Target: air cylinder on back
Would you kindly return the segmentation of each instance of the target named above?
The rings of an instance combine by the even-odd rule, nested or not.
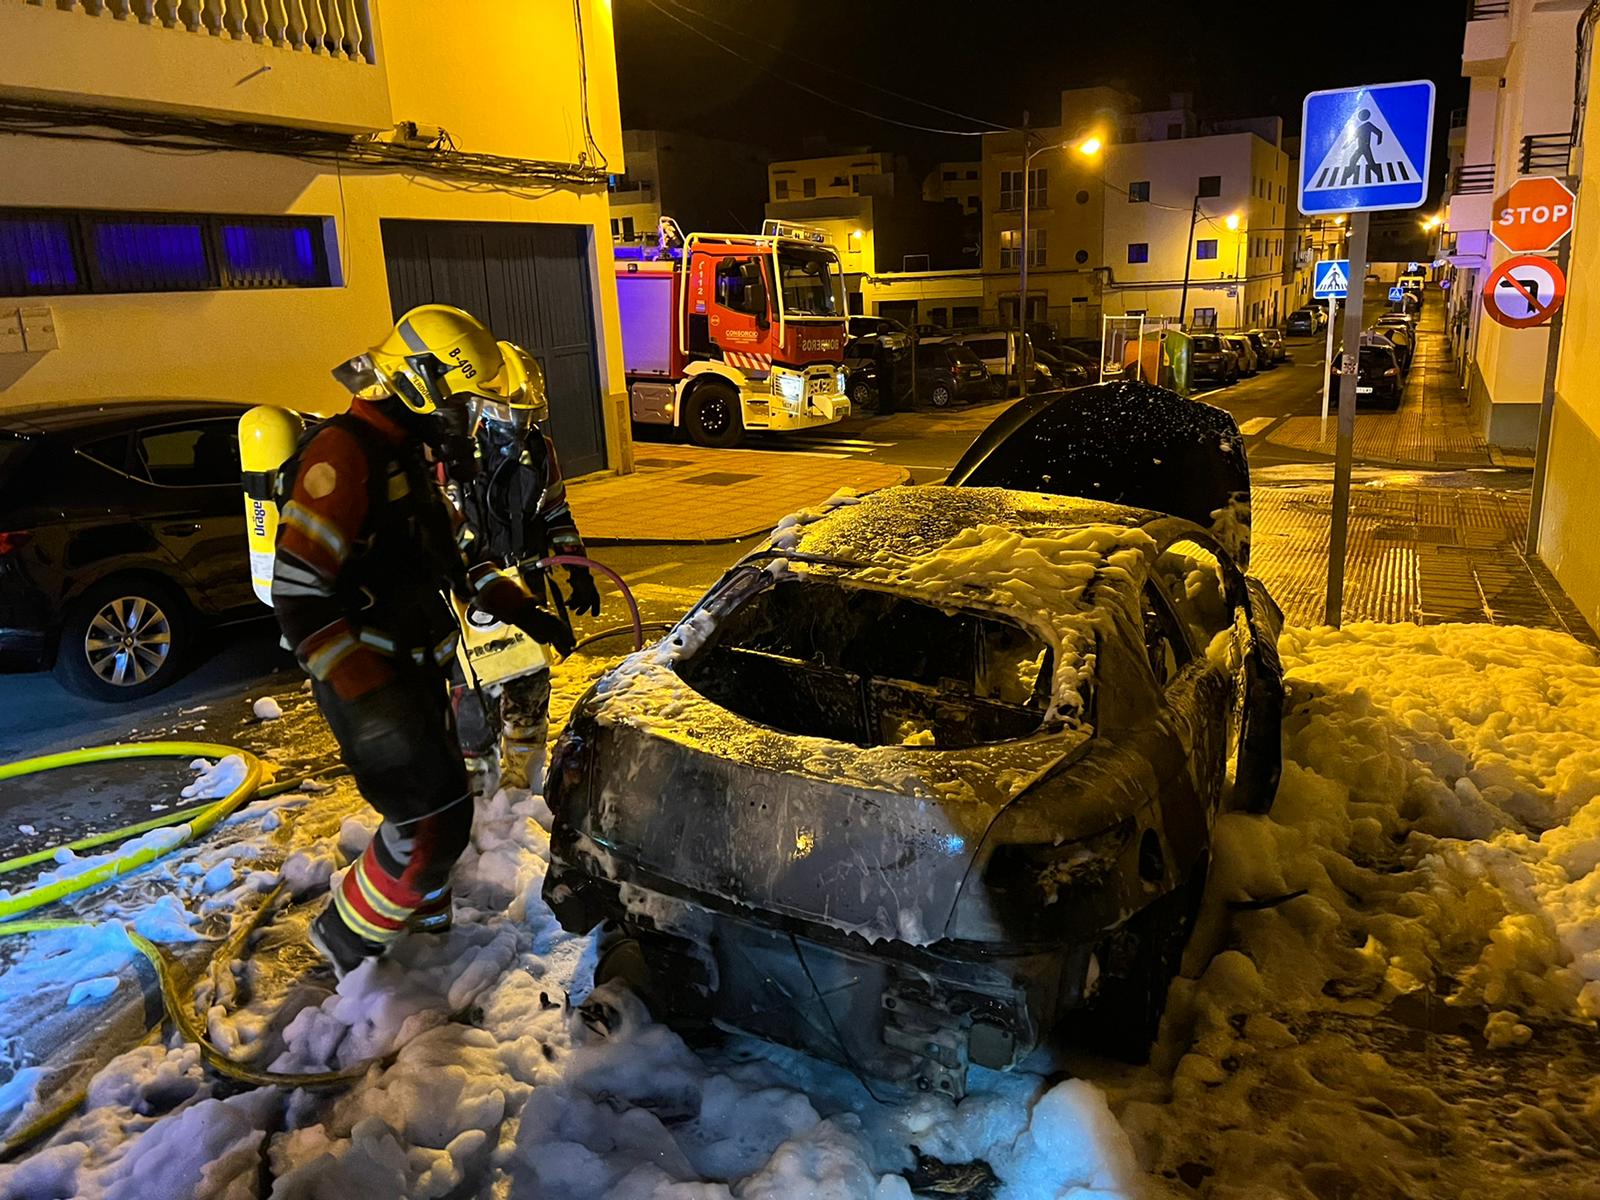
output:
[[[252,586],[259,599],[270,606],[276,533],[279,517],[275,488],[277,470],[294,452],[304,431],[304,422],[297,413],[278,407],[258,406],[245,413],[239,420],[239,443],[252,580]]]

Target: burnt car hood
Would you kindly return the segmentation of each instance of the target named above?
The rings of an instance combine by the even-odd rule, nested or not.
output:
[[[596,758],[618,766],[600,773],[586,836],[596,857],[616,856],[630,864],[621,877],[654,878],[684,899],[706,896],[879,939],[923,945],[943,937],[963,882],[993,820],[1030,785],[1083,750],[1091,739],[1087,729],[1063,730],[1016,742],[958,750],[881,746],[868,748],[792,735],[754,725],[699,696],[665,664],[640,664],[609,684],[610,693],[598,716]]]

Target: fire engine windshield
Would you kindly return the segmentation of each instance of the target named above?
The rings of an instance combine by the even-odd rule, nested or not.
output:
[[[836,259],[830,254],[783,248],[778,253],[784,310],[787,316],[835,316],[839,311],[835,281]]]

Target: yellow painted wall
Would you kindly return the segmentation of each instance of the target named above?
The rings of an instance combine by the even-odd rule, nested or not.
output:
[[[1600,287],[1578,286],[1570,288],[1564,309],[1539,553],[1595,631],[1600,631],[1600,541],[1596,537],[1596,517],[1600,512],[1600,361]],[[1568,278],[1582,281],[1597,278],[1600,271],[1600,164],[1593,150],[1600,142],[1600,56],[1598,52],[1589,67],[1590,92],[1583,137],[1586,149],[1570,252]]]
[[[181,155],[148,152],[129,146],[0,135],[0,206],[20,206],[319,215],[335,222],[342,285],[323,289],[285,289],[0,299],[0,307],[47,304],[54,310],[62,348],[41,353],[0,354],[0,408],[134,396],[195,397],[294,405],[326,412],[342,408],[347,398],[327,374],[333,366],[381,338],[391,319],[379,221],[383,218],[578,224],[591,227],[591,268],[610,464],[626,470],[631,456],[605,184],[521,192],[477,188],[393,171],[335,170],[282,157],[227,152]],[[427,18],[433,6],[393,2],[382,9],[385,60],[397,117],[446,126],[461,149],[571,162],[583,151],[572,9],[565,5],[504,0],[476,0],[455,10],[448,32]],[[622,170],[611,17],[606,0],[584,0],[593,132],[613,170]],[[476,76],[450,66],[450,46],[473,45]]]

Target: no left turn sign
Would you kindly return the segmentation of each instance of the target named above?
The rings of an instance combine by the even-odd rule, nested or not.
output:
[[[1486,313],[1499,323],[1512,328],[1529,328],[1546,323],[1562,305],[1566,291],[1566,278],[1554,261],[1535,255],[1520,255],[1506,260],[1491,272],[1484,285],[1483,298]]]

